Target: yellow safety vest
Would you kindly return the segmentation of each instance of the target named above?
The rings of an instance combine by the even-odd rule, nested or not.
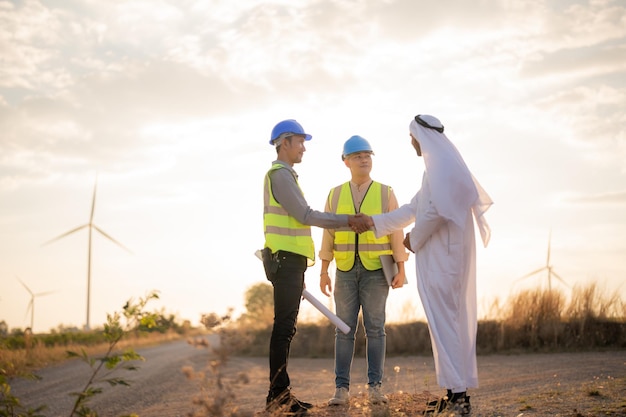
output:
[[[311,227],[301,223],[287,212],[275,199],[271,191],[271,184],[270,173],[275,170],[286,167],[280,164],[274,164],[266,174],[264,182],[264,224],[265,246],[270,248],[272,252],[282,250],[302,255],[314,261],[315,257],[314,243],[311,234]]]
[[[354,265],[357,249],[361,261],[364,267],[369,270],[377,270],[382,268],[379,256],[383,254],[392,254],[389,236],[384,236],[377,239],[373,230],[358,235],[358,249],[356,245],[356,234],[348,227],[335,229],[334,250],[334,257],[338,269],[344,271],[350,271]],[[391,187],[373,181],[367,191],[360,208],[360,212],[370,215],[380,214],[388,211],[389,198],[391,191]],[[356,214],[349,181],[332,189],[329,195],[329,205],[332,212],[339,214]]]

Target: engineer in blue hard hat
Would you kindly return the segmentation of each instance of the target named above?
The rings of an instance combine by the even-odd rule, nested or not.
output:
[[[267,278],[273,284],[274,304],[274,320],[270,342],[269,362],[270,370],[270,386],[266,401],[266,408],[272,412],[286,412],[290,415],[304,415],[312,405],[297,399],[291,391],[287,365],[291,341],[296,332],[296,324],[304,283],[304,275],[308,265],[313,263],[315,259],[314,243],[311,234],[311,225],[326,228],[337,228],[348,227],[358,232],[367,230],[364,217],[345,214],[336,214],[317,211],[310,208],[298,184],[298,176],[293,168],[294,164],[300,163],[305,149],[305,141],[310,141],[311,137],[296,120],[288,119],[277,123],[272,130],[269,143],[276,148],[277,158],[272,164],[264,179],[264,225],[265,243],[262,257]]]
[[[387,403],[388,399],[382,391],[383,372],[386,346],[385,319],[386,302],[389,290],[389,284],[383,272],[380,255],[391,255],[399,268],[391,283],[392,288],[403,287],[405,280],[404,262],[409,258],[403,243],[403,231],[399,230],[377,238],[372,230],[358,235],[348,227],[325,229],[319,256],[322,261],[320,280],[320,289],[327,297],[333,291],[337,314],[351,329],[347,335],[336,329],[335,338],[335,395],[328,401],[329,405],[345,405],[349,403],[350,373],[353,359],[358,318],[361,310],[365,329],[368,397],[372,404]],[[368,141],[360,136],[352,136],[344,143],[342,159],[351,176],[350,180],[330,190],[324,210],[338,214],[350,214],[363,213],[369,215],[385,213],[398,208],[398,202],[391,187],[372,180],[371,174],[373,150]],[[328,269],[333,258],[336,264],[334,292]]]
[[[411,143],[418,156],[423,156],[425,168],[420,189],[409,203],[390,213],[373,216],[369,224],[374,227],[378,237],[415,223],[405,238],[405,246],[415,254],[417,287],[427,318],[434,356],[437,381],[441,387],[447,389],[447,393],[439,399],[429,403],[427,412],[439,415],[445,411],[465,415],[472,411],[466,389],[478,387],[476,351],[477,313],[476,288],[476,255],[474,221],[478,227],[484,246],[488,244],[490,231],[484,215],[493,202],[471,173],[457,149],[444,132],[444,126],[437,118],[429,115],[417,115],[409,124]]]

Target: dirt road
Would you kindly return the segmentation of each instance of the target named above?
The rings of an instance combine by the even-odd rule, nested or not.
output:
[[[626,351],[621,351],[604,352],[478,356],[481,387],[470,392],[473,409],[472,416],[575,416],[626,415]],[[185,417],[198,408],[192,400],[202,396],[201,381],[188,379],[183,372],[183,368],[209,372],[209,364],[212,357],[207,349],[194,348],[185,342],[175,342],[150,348],[138,350],[147,360],[139,364],[140,370],[122,374],[133,382],[131,386],[103,387],[103,392],[90,401],[90,406],[102,416],[118,416],[135,413],[142,417]],[[16,380],[12,382],[13,392],[24,404],[32,407],[43,404],[49,406],[44,414],[49,417],[69,416],[74,398],[67,394],[82,390],[89,375],[89,367],[82,362],[75,360],[38,371],[41,381]],[[392,398],[387,415],[411,415],[401,405],[411,400],[409,394],[422,394],[429,391],[438,396],[442,391],[436,384],[432,357],[388,357],[386,361],[384,389]],[[354,405],[347,409],[330,409],[324,405],[334,390],[333,360],[329,358],[319,359],[290,359],[290,374],[294,391],[300,398],[318,405],[312,412],[312,416],[357,416],[374,414],[359,414]],[[241,409],[261,416],[267,388],[267,358],[235,358],[230,358],[223,372],[227,384],[243,374],[249,383],[232,383],[235,404]],[[365,359],[356,357],[353,365],[351,394],[358,400],[366,380]],[[216,393],[210,390],[209,399]],[[208,380],[214,382],[215,378],[210,376]]]

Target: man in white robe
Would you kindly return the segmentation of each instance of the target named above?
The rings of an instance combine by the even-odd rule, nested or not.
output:
[[[389,213],[372,216],[377,237],[387,235],[414,222],[414,226],[405,239],[405,246],[415,253],[418,291],[426,313],[431,339],[438,384],[447,390],[447,395],[436,401],[429,403],[429,411],[437,412],[453,408],[466,415],[470,410],[469,397],[466,393],[467,389],[478,387],[476,355],[477,313],[476,288],[476,252],[473,220],[477,223],[483,243],[486,248],[491,233],[483,214],[493,202],[470,172],[457,149],[445,135],[443,125],[436,117],[418,114],[409,126],[412,144],[418,155],[424,157],[425,167],[421,188],[410,202]]]

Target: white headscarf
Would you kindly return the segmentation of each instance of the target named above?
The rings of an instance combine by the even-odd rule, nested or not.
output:
[[[443,126],[437,118],[427,115],[419,115],[421,120],[431,127],[425,127],[418,123],[415,119],[411,121],[409,128],[411,133],[419,143],[425,163],[425,174],[428,178],[433,204],[440,215],[458,225],[461,229],[465,228],[467,210],[471,208],[480,232],[483,243],[486,248],[489,241],[491,232],[484,215],[493,202],[489,196],[470,172],[459,152],[443,132]]]

